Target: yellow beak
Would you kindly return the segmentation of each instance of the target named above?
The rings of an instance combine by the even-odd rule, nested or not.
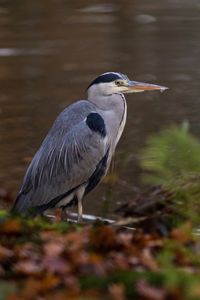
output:
[[[168,89],[168,88],[163,86],[152,84],[140,82],[134,81],[129,81],[127,88],[127,92],[131,92],[130,93],[134,92],[138,92],[149,91],[158,90],[162,92]]]

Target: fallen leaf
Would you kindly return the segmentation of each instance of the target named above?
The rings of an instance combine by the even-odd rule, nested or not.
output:
[[[30,242],[26,242],[25,244],[21,244],[15,245],[15,255],[17,256],[18,260],[30,259],[35,261],[39,260],[40,255],[39,250],[39,249],[38,245],[36,245]]]
[[[175,249],[174,251],[176,263],[177,264],[180,266],[186,267],[187,266],[191,264],[191,257],[187,254],[189,253],[186,253],[182,250],[184,249],[178,248],[180,249]]]
[[[130,259],[123,253],[119,252],[114,252],[116,253],[112,253],[111,257],[110,255],[110,259],[112,262],[113,268],[116,268],[122,270],[128,270],[129,268]],[[139,261],[137,258],[137,262]]]
[[[70,275],[72,276],[67,276],[64,278],[64,282],[67,287],[69,291],[69,294],[71,294],[71,296],[75,296],[80,294],[80,287],[79,283],[78,278],[75,278],[77,277]]]
[[[137,293],[142,297],[147,300],[163,300],[165,299],[166,291],[160,288],[155,287],[150,285],[143,279],[142,279],[137,282],[136,287]]]
[[[125,300],[125,290],[123,285],[121,284],[111,284],[113,285],[109,286],[109,294],[112,300]]]
[[[192,233],[192,226],[190,222],[188,222],[179,227],[172,230],[171,235],[172,238],[184,244],[185,243],[189,242],[193,240]]]
[[[158,265],[154,257],[153,257],[149,248],[144,248],[142,252],[141,253],[141,260],[145,267],[149,268],[150,270],[157,271],[158,269]]]
[[[35,262],[34,260],[28,259],[30,260],[22,260],[18,262],[14,265],[13,269],[17,274],[24,275],[36,275],[40,274],[43,270],[43,267],[41,263],[39,262]]]
[[[59,241],[51,241],[44,244],[44,251],[46,256],[53,257],[61,255],[62,251],[63,252],[65,248],[65,244],[63,242]]]
[[[0,229],[0,233],[9,234],[17,234],[21,233],[22,229],[23,229],[21,220],[18,218],[14,218],[12,219],[8,219],[4,222],[1,224]]]
[[[66,244],[66,251],[74,251],[79,250],[83,248],[84,248],[84,246],[88,241],[88,232],[87,228],[84,228],[84,230],[78,231],[73,231],[68,233],[65,238]]]
[[[14,252],[11,250],[5,247],[0,245],[0,262],[4,262],[5,260],[10,258],[14,256]]]
[[[39,278],[31,278],[26,281],[25,286],[21,293],[22,295],[23,296],[28,298],[35,299],[35,296],[42,295],[52,290],[58,286],[61,282],[59,277],[55,275],[48,273],[47,274],[45,277]]]
[[[16,295],[15,296],[14,294],[9,296],[5,299],[8,300],[28,300],[24,298],[24,297]]]
[[[59,257],[45,257],[42,262],[44,269],[51,273],[62,274],[69,274],[71,272],[71,268],[69,263],[63,258]]]
[[[101,227],[97,227],[91,228],[90,233],[90,241],[92,245],[96,250],[100,251],[104,251],[115,247],[116,245],[116,235],[114,231],[111,227],[107,226],[99,226]]]

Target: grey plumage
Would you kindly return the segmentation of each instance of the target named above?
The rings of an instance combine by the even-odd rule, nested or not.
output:
[[[103,74],[90,85],[88,91],[88,100],[79,101],[69,106],[58,116],[53,125],[33,159],[27,170],[23,183],[13,208],[13,211],[24,213],[29,213],[30,208],[35,213],[42,212],[48,208],[59,207],[65,207],[70,204],[76,202],[78,202],[79,220],[82,214],[82,197],[95,187],[108,170],[116,145],[122,133],[126,119],[126,102],[122,93],[128,92],[129,86],[133,86],[125,74],[111,72]],[[121,83],[116,81],[121,79]]]
[[[95,170],[95,168],[99,161],[105,154],[107,149],[103,138],[97,133],[91,131],[84,120],[91,111],[97,111],[93,104],[86,101],[80,101],[67,108],[59,115],[35,156],[32,161],[28,169],[24,179],[23,184],[18,197],[19,200],[16,202],[15,209],[19,211],[25,211],[34,204],[36,206],[47,204],[49,200],[53,199],[59,195],[83,183],[85,183]]]

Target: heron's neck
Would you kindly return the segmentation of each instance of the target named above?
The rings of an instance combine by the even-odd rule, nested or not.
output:
[[[88,100],[95,104],[99,109],[103,110],[107,111],[105,110],[111,111],[109,110],[120,112],[118,113],[123,113],[124,107],[124,103],[123,103],[125,98],[124,97],[122,94],[113,94],[108,96],[92,95],[89,94],[88,96]]]
[[[126,122],[127,112],[127,107],[125,98],[123,94],[114,94],[110,96],[102,96],[89,98],[88,100],[94,103],[100,110],[106,123],[108,131],[109,131],[110,137],[112,144],[113,152],[120,138],[124,128]]]

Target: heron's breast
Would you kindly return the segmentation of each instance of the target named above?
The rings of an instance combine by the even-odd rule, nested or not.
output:
[[[111,154],[113,154],[115,150],[115,148],[121,136],[125,126],[127,115],[127,106],[125,98],[123,95],[115,95],[115,99],[112,102],[112,106],[110,105],[109,109],[105,111],[100,111],[100,113],[105,122],[105,126],[107,134],[107,138],[110,149]]]

